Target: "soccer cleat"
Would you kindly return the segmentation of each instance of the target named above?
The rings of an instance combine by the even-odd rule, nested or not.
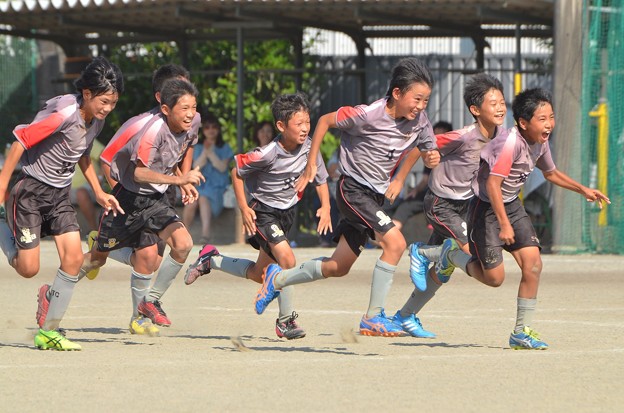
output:
[[[430,263],[429,259],[420,254],[418,250],[422,243],[418,242],[411,245],[409,249],[410,267],[410,276],[413,283],[419,291],[425,291],[427,287],[427,273]]]
[[[262,314],[270,303],[272,301],[279,296],[280,292],[275,289],[274,280],[275,278],[282,270],[278,264],[269,264],[263,274],[263,283],[260,289],[258,290],[255,301],[255,310],[257,314]]]
[[[455,239],[448,238],[444,240],[442,245],[442,249],[439,261],[436,263],[435,268],[436,274],[438,278],[441,283],[447,283],[456,266],[449,260],[448,255],[450,252],[460,249]]]
[[[188,268],[185,275],[184,280],[185,284],[188,285],[192,284],[196,279],[203,275],[208,274],[211,270],[211,264],[210,259],[214,256],[219,254],[219,252],[215,246],[207,244],[200,250],[198,259],[192,264]]]
[[[510,347],[515,350],[522,349],[544,350],[548,349],[548,344],[540,340],[538,333],[526,325],[521,333],[513,333],[510,335],[509,342]]]
[[[38,334],[35,336],[34,341],[35,346],[40,349],[45,350],[49,349],[63,351],[78,351],[82,349],[80,345],[69,340],[62,334],[58,331],[53,330],[51,331],[46,331],[39,328]]]
[[[379,315],[368,318],[364,315],[361,320],[360,325],[360,334],[368,336],[376,336],[393,337],[404,336],[405,333],[401,325],[396,323],[391,319],[387,318],[383,310]]]
[[[294,310],[289,319],[285,322],[280,322],[279,317],[276,321],[276,325],[275,329],[276,333],[279,338],[286,338],[289,340],[293,339],[297,339],[305,337],[306,333],[295,321],[298,315]]]
[[[160,326],[169,327],[171,323],[162,307],[159,301],[152,302],[144,300],[139,303],[138,308],[138,312],[142,315],[150,319],[152,323]]]
[[[98,231],[92,230],[94,231],[89,232],[87,239],[88,251],[92,251],[93,247],[96,242],[98,234]],[[94,280],[98,275],[101,267],[97,267],[87,272],[86,277],[91,280]]]
[[[153,337],[159,335],[159,330],[151,321],[151,320],[140,315],[132,319],[129,326],[129,330],[131,334],[144,335],[148,335]]]
[[[423,338],[434,338],[436,337],[435,333],[428,331],[423,328],[419,318],[412,314],[408,316],[404,317],[401,316],[400,310],[393,316],[393,321],[397,324],[401,325],[404,331],[410,335],[414,337]]]
[[[38,291],[37,298],[38,306],[36,314],[36,320],[39,327],[42,328],[45,322],[47,315],[50,303],[49,299],[47,295],[51,285],[45,284],[40,287]]]

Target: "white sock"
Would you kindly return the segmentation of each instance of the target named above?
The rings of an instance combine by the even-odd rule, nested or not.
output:
[[[533,316],[536,306],[536,298],[531,299],[518,297],[517,300],[517,315],[516,324],[514,330],[515,335],[522,332],[525,326],[530,326],[532,322]]]
[[[110,251],[108,257],[116,261],[127,265],[131,265],[131,257],[134,251],[131,247],[124,247],[122,248]]]
[[[216,255],[211,257],[211,269],[217,269],[229,274],[237,277],[246,278],[247,271],[250,266],[254,264],[254,262],[246,259],[237,258],[233,258],[221,255]]]
[[[385,301],[391,287],[394,273],[397,267],[384,262],[378,259],[373,272],[369,305],[367,312],[367,317],[369,318],[379,315],[385,307]]]
[[[284,270],[275,277],[274,284],[277,289],[282,289],[287,286],[311,282],[322,279],[325,279],[322,274],[321,267],[323,258],[319,258],[305,262],[294,268],[288,270]]]
[[[172,258],[171,255],[167,255],[162,262],[154,283],[148,295],[148,301],[159,301],[161,298],[171,285],[173,281],[182,268],[183,263],[179,263]]]
[[[140,302],[143,301],[149,290],[152,274],[143,274],[137,273],[133,268],[131,278],[131,288],[133,311],[133,318],[139,316],[138,309],[137,309]]]
[[[59,268],[53,283],[49,291],[49,306],[47,315],[42,329],[48,331],[58,329],[61,321],[67,309],[72,296],[74,288],[77,282],[77,277],[73,277],[63,271]]]

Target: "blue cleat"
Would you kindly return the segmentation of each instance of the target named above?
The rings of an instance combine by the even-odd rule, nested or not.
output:
[[[427,288],[427,274],[430,262],[429,259],[420,254],[418,248],[424,244],[421,242],[416,242],[410,246],[409,250],[410,266],[410,276],[413,283],[419,291],[425,291]]]
[[[412,314],[408,316],[404,317],[401,316],[400,310],[393,316],[393,321],[397,324],[401,325],[404,331],[410,335],[414,337],[423,338],[435,338],[436,334],[432,332],[428,331],[423,328],[419,318]]]
[[[510,347],[515,350],[520,349],[544,350],[548,349],[548,344],[540,340],[538,333],[527,326],[525,326],[522,332],[517,334],[513,333],[510,335],[509,342]]]
[[[257,294],[255,301],[255,310],[257,314],[262,314],[272,301],[279,296],[280,292],[275,289],[274,280],[277,275],[283,271],[280,266],[276,264],[269,264],[267,267],[263,276],[263,283]]]
[[[449,259],[447,255],[451,252],[460,249],[455,239],[448,238],[444,240],[442,245],[442,249],[439,261],[436,263],[435,268],[436,274],[438,278],[441,283],[447,283],[450,279],[450,277],[456,267]]]
[[[401,325],[396,323],[391,319],[387,318],[383,310],[379,315],[369,318],[364,315],[361,320],[360,325],[360,334],[368,336],[376,336],[393,337],[404,336],[405,334]]]

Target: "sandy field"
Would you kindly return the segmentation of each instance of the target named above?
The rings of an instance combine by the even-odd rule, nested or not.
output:
[[[624,256],[545,256],[537,311],[533,326],[551,346],[547,351],[515,351],[508,348],[508,338],[514,323],[519,272],[510,256],[506,256],[507,279],[501,288],[487,288],[458,271],[420,315],[425,327],[439,335],[434,339],[364,337],[358,334],[359,321],[368,304],[372,268],[381,250],[366,250],[346,277],[297,286],[296,307],[308,336],[297,341],[278,340],[273,328],[278,309],[275,302],[261,317],[253,312],[253,298],[259,285],[216,271],[187,287],[181,274],[162,301],[173,325],[162,329],[160,338],[130,335],[127,328],[131,312],[129,267],[110,261],[95,281],[85,279],[78,284],[62,325],[70,338],[83,346],[82,352],[39,351],[33,347],[37,287],[52,280],[59,262],[52,241],[42,242],[42,271],[32,279],[23,279],[0,257],[0,411],[5,412],[282,412],[291,411],[316,412],[378,411],[415,412],[616,412],[624,405]],[[387,314],[394,314],[412,291],[407,253],[400,263],[387,304]],[[257,256],[250,246],[232,244],[219,247],[223,254],[251,259]],[[295,249],[299,261],[331,254],[330,249]],[[197,245],[188,261],[196,259]]]

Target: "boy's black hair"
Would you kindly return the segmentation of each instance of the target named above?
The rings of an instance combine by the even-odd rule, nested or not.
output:
[[[286,124],[295,113],[303,111],[303,112],[310,113],[310,105],[306,95],[301,92],[295,92],[297,93],[280,95],[272,102],[271,107],[272,112],[275,122],[281,121]]]
[[[531,88],[533,89],[528,89],[518,94],[514,99],[512,105],[513,117],[518,125],[520,118],[530,121],[537,109],[547,103],[552,104],[552,96],[550,92],[542,88]]]
[[[74,85],[77,91],[81,93],[84,90],[90,90],[95,97],[106,93],[113,92],[122,93],[124,89],[124,85],[123,76],[119,67],[103,57],[95,57],[87,66],[81,74],[79,78],[75,80]]]
[[[167,64],[160,67],[154,71],[152,78],[152,83],[153,93],[161,92],[161,90],[165,81],[170,79],[177,78],[183,78],[190,81],[190,74],[188,70],[182,66],[175,64]]]
[[[392,71],[392,76],[386,96],[391,96],[393,89],[398,87],[402,94],[403,93],[407,92],[414,83],[423,83],[427,85],[432,89],[434,85],[433,77],[428,67],[420,60],[416,58],[407,58],[399,61]]]
[[[161,105],[167,105],[170,109],[174,107],[182,96],[187,95],[191,95],[197,97],[198,91],[195,85],[185,80],[175,78],[165,81],[161,90]]]
[[[499,91],[504,95],[503,85],[497,78],[485,73],[478,73],[469,79],[464,89],[464,101],[468,110],[473,105],[479,108],[482,106],[485,96],[492,88]]]
[[[433,131],[434,130],[439,128],[444,130],[443,134],[444,133],[449,132],[453,130],[453,127],[451,123],[446,121],[441,120],[441,121],[436,122],[432,127]]]

